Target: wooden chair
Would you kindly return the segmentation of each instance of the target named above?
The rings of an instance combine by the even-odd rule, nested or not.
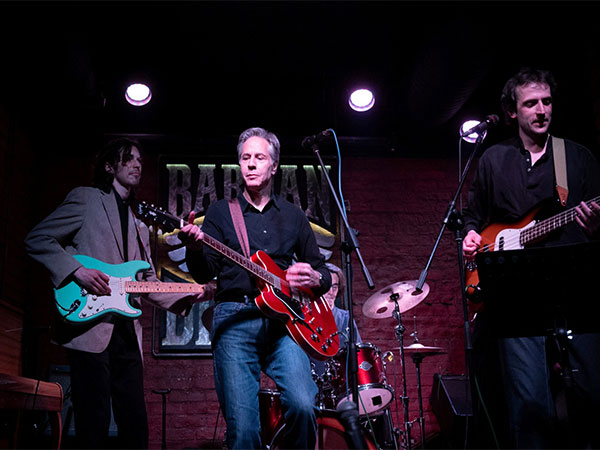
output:
[[[49,414],[51,429],[52,448],[60,450],[62,431],[62,423],[61,412],[63,408],[63,393],[62,386],[58,383],[42,381],[13,375],[4,374],[0,373],[0,408],[5,409],[16,409],[18,413],[13,442],[14,448],[18,448],[19,424],[22,411],[29,410],[38,410],[47,411]]]

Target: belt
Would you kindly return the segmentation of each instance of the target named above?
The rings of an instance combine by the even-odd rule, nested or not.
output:
[[[253,303],[254,299],[249,297],[246,295],[243,296],[238,298],[229,298],[222,300],[217,300],[216,302],[217,304],[222,303],[228,302],[241,303]]]

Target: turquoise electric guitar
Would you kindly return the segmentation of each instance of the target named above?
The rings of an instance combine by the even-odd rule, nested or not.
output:
[[[156,293],[199,293],[204,290],[204,286],[192,283],[183,283],[136,281],[135,275],[139,272],[150,268],[150,264],[145,261],[137,260],[119,264],[108,264],[91,257],[83,255],[74,255],[74,258],[86,268],[99,270],[109,276],[110,295],[97,296],[90,293],[73,281],[55,291],[55,302],[59,313],[67,322],[84,323],[110,313],[114,313],[131,318],[135,318],[141,315],[142,311],[131,306],[129,299],[129,294]]]

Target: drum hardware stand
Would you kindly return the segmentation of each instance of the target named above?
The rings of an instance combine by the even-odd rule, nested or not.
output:
[[[324,388],[325,386],[338,377],[337,370],[335,363],[331,360],[323,361],[324,365],[324,371],[320,376],[316,372],[315,362],[311,362],[311,368],[312,376],[318,387],[317,400],[317,407],[322,411],[328,409],[326,401],[327,393]],[[334,391],[332,388],[329,396],[333,403],[335,403]]]
[[[415,420],[419,423],[421,438],[421,448],[424,448],[425,438],[424,413],[423,408],[421,378],[420,365],[426,354],[418,353],[413,353],[412,358],[416,368],[417,384],[418,399],[419,407],[419,417]],[[413,344],[418,344],[418,333],[416,323],[416,316],[414,316],[414,340]]]
[[[402,320],[399,306],[397,301],[399,297],[399,293],[394,293],[390,295],[390,300],[394,302],[395,306],[392,316],[398,322],[395,328],[395,333],[398,340],[401,360],[403,385],[402,400],[404,413],[405,441],[405,448],[410,449],[411,445],[411,429],[412,425],[409,419],[409,400],[407,392],[405,360],[403,338],[405,330]]]
[[[421,440],[421,448],[424,448],[425,440],[425,434],[424,415],[422,397],[422,395],[420,365],[423,360],[425,356],[424,354],[414,353],[412,356],[412,358],[416,368],[417,382],[417,387],[419,407],[419,416],[417,420],[416,420],[419,424],[420,428]]]
[[[384,415],[384,419],[387,423],[390,430],[391,436],[390,436],[393,441],[394,442],[384,441],[385,448],[389,448],[393,445],[394,450],[399,450],[398,442],[401,442],[401,436],[402,430],[395,427],[393,421],[391,413],[389,407],[385,411]]]

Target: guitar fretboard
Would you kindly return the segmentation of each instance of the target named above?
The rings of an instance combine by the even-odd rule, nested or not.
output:
[[[277,289],[281,290],[282,286],[287,285],[287,281],[283,280],[239,253],[231,249],[214,238],[205,233],[204,234],[203,242],[218,252],[265,282]],[[144,217],[152,219],[152,221],[161,225],[170,227],[169,232],[181,227],[183,223],[182,220],[162,210],[156,210],[153,206],[149,206],[143,202],[138,205],[138,214]]]
[[[203,242],[254,275],[277,289],[281,290],[282,280],[265,269],[244,256],[228,247],[209,235],[205,233],[204,234]]]
[[[155,282],[127,281],[125,284],[125,291],[128,293],[199,293],[203,291],[204,286],[192,283]]]
[[[537,223],[533,226],[524,230],[520,234],[520,243],[523,245],[538,239],[574,221],[576,216],[575,208],[573,207],[554,216]],[[597,202],[600,200],[600,196],[586,202],[589,207],[592,202]]]

